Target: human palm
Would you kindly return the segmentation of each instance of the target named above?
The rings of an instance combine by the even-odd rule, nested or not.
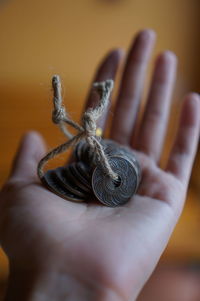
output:
[[[9,257],[11,265],[18,269],[32,269],[51,270],[57,266],[69,275],[102,293],[109,292],[111,300],[131,300],[136,297],[155,267],[157,262],[165,247],[181,212],[184,202],[193,161],[196,149],[199,132],[199,96],[193,93],[189,94],[185,98],[175,142],[171,152],[165,169],[161,169],[158,164],[162,150],[167,123],[172,90],[175,77],[176,62],[175,57],[172,53],[166,52],[160,55],[156,62],[149,94],[141,123],[138,127],[137,115],[143,82],[154,39],[154,33],[147,30],[138,34],[129,52],[123,74],[117,99],[115,112],[111,129],[111,139],[130,147],[134,150],[142,168],[142,179],[138,192],[126,205],[115,208],[109,208],[97,203],[75,203],[64,200],[46,189],[41,185],[36,176],[37,161],[44,155],[45,151],[42,139],[35,133],[31,133],[24,138],[15,161],[11,176],[1,192],[1,211],[0,234],[2,245]],[[98,70],[95,81],[114,78],[122,54],[118,50],[110,53],[105,59]],[[87,107],[95,102],[93,94],[88,96]],[[101,128],[105,127],[106,115],[98,122]]]

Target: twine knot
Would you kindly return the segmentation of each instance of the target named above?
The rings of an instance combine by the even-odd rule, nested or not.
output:
[[[96,134],[96,130],[97,126],[96,125],[96,121],[93,115],[91,110],[86,111],[83,115],[82,120],[82,125],[85,131],[86,136],[91,137],[91,136],[95,136]]]
[[[118,180],[118,175],[113,171],[110,165],[103,148],[99,140],[96,136],[96,130],[97,128],[96,123],[99,118],[104,112],[108,105],[111,92],[113,88],[113,80],[107,80],[103,82],[98,83],[94,83],[93,87],[99,94],[101,99],[98,104],[95,108],[90,108],[83,114],[82,121],[82,126],[78,124],[69,118],[63,105],[62,106],[61,84],[59,76],[55,75],[52,80],[52,84],[54,93],[53,103],[54,101],[54,109],[52,113],[52,119],[55,124],[58,124],[63,133],[70,139],[66,142],[57,147],[51,151],[39,162],[38,167],[38,175],[41,179],[44,175],[43,168],[47,161],[53,158],[59,154],[67,150],[70,146],[74,146],[80,141],[85,138],[94,153],[94,159],[96,163],[100,163],[102,168],[106,174],[114,180]],[[69,132],[65,125],[67,124],[78,130],[78,134],[74,136]]]
[[[66,115],[66,112],[64,107],[62,105],[61,107],[55,108],[52,113],[52,121],[56,124],[58,124],[63,121]]]

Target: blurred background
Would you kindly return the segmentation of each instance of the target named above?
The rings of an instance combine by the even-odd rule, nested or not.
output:
[[[52,93],[51,88],[51,78],[53,74],[59,74],[63,82],[65,103],[72,117],[78,121],[96,66],[105,54],[111,49],[117,47],[128,49],[134,34],[143,28],[153,28],[157,33],[158,39],[148,73],[144,93],[144,99],[149,85],[149,80],[154,60],[156,55],[166,49],[174,51],[179,58],[178,77],[174,95],[174,104],[172,109],[171,120],[166,146],[165,157],[171,143],[182,97],[186,93],[192,90],[198,92],[200,91],[200,60],[199,51],[200,41],[199,36],[200,20],[199,16],[200,4],[199,0],[150,0],[55,0],[0,0],[0,123],[0,139],[1,143],[0,170],[0,184],[2,185],[8,176],[12,158],[16,150],[20,137],[28,130],[33,129],[39,131],[44,137],[49,148],[53,147],[64,141],[61,133],[51,122]],[[157,272],[151,281],[153,288],[156,279],[161,281],[162,275],[174,283],[177,275],[172,278],[170,272],[182,273],[188,266],[190,276],[192,271],[199,275],[200,251],[200,204],[198,167],[200,163],[200,151],[198,152],[194,168],[187,201],[184,211],[165,253],[162,257]],[[5,286],[8,273],[8,262],[2,250],[0,250],[0,276],[1,296]],[[148,300],[164,300],[155,294],[151,299],[148,292]],[[194,300],[192,299],[169,299],[166,300]],[[147,300],[144,293],[140,300]]]

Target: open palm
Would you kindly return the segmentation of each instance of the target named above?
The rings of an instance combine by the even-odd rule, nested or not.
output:
[[[168,51],[163,53],[157,58],[148,97],[140,125],[137,116],[143,83],[155,36],[151,30],[145,30],[137,35],[128,54],[117,99],[111,130],[111,139],[134,149],[142,168],[142,180],[137,194],[126,205],[116,208],[110,208],[92,203],[75,203],[66,201],[47,190],[40,184],[36,176],[37,162],[45,153],[44,143],[37,133],[29,133],[23,140],[15,160],[11,176],[1,192],[0,235],[2,245],[9,257],[11,269],[15,271],[40,270],[42,274],[53,273],[57,270],[90,288],[94,301],[96,296],[103,295],[108,296],[108,300],[134,300],[154,269],[166,245],[181,212],[185,200],[189,178],[196,150],[199,133],[199,96],[192,92],[185,97],[176,138],[164,171],[158,165],[162,151],[166,131],[172,91],[175,78],[176,60],[175,55]],[[121,51],[115,50],[108,55],[98,69],[95,79],[97,81],[114,78],[122,55]],[[87,107],[96,103],[93,94],[88,96]],[[105,127],[106,115],[98,122],[101,128]]]

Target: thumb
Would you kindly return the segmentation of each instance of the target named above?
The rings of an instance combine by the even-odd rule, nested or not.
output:
[[[19,147],[14,158],[12,167],[10,175],[10,179],[30,181],[37,179],[37,165],[39,161],[44,155],[46,150],[44,142],[42,137],[36,132],[31,131],[24,135],[24,136],[21,140]]]

